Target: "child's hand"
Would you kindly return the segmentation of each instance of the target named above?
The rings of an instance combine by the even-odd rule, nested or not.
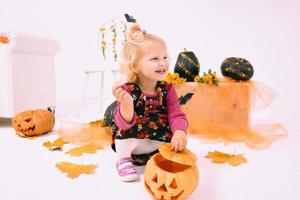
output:
[[[186,148],[187,142],[187,137],[185,132],[180,130],[176,130],[173,135],[172,140],[171,138],[172,149],[174,152],[178,152],[182,151]]]
[[[130,106],[131,103],[132,105],[133,100],[132,96],[125,90],[118,85],[117,85],[113,87],[112,92],[116,99],[116,100],[122,104],[124,104],[124,106]]]
[[[129,123],[132,121],[134,113],[133,99],[131,95],[125,90],[118,85],[113,87],[112,92],[118,102],[120,102],[120,113],[124,120]]]

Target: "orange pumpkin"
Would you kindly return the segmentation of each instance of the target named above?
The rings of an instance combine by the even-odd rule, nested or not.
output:
[[[181,152],[176,153],[171,150],[171,144],[164,144],[159,147],[159,153],[155,154],[147,163],[145,168],[144,179],[145,186],[147,190],[152,196],[155,200],[182,200],[184,199],[195,190],[199,182],[199,174],[198,169],[195,163],[196,161],[196,156],[192,152],[187,149]]]
[[[53,114],[47,110],[39,109],[35,110],[30,110],[16,114],[12,120],[12,124],[18,135],[24,137],[29,137],[41,135],[46,133],[52,130],[54,126],[55,122],[55,118]]]
[[[5,35],[0,35],[0,43],[6,44],[9,43],[9,38]]]

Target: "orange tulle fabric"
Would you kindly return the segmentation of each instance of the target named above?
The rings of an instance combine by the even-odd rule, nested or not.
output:
[[[240,142],[244,143],[249,147],[253,149],[259,149],[266,148],[276,140],[287,136],[287,131],[280,123],[270,124],[251,124],[250,117],[252,111],[262,110],[271,104],[275,98],[276,94],[273,90],[261,82],[253,81],[238,82],[228,79],[221,79],[218,86],[188,82],[175,84],[175,87],[178,97],[184,96],[188,93],[193,93],[192,98],[188,100],[185,104],[181,106],[182,111],[186,113],[189,123],[188,135],[199,137],[203,142],[223,142],[226,144],[233,142]],[[111,133],[109,129],[98,126],[91,126],[87,124],[77,123],[67,128],[65,127],[58,131],[58,135],[68,142],[80,145],[89,144],[99,144],[103,146],[108,146],[111,142]]]
[[[85,145],[89,144],[100,145],[104,147],[110,146],[111,144],[112,135],[111,134],[109,128],[105,127],[90,125],[86,123],[68,122],[62,122],[62,127],[57,131],[57,135],[62,138],[63,138],[63,140],[69,143],[79,145]]]
[[[242,142],[252,149],[260,149],[268,147],[273,142],[278,139],[283,138],[287,136],[287,132],[283,125],[279,123],[269,124],[252,124],[250,118],[251,112],[261,110],[267,107],[274,101],[276,94],[271,88],[260,82],[256,81],[250,81],[238,82],[228,79],[221,79],[218,86],[214,86],[202,84],[191,83],[177,84],[176,89],[178,96],[183,96],[188,93],[193,93],[192,97],[186,104],[181,107],[186,114],[189,122],[189,127],[188,131],[190,135],[196,136],[207,142],[223,142],[227,144],[231,142]]]
[[[253,149],[262,149],[267,147],[271,144],[276,140],[287,136],[287,132],[285,128],[280,124],[260,124],[254,125],[250,127],[231,127],[217,124],[213,123],[199,123],[198,126],[194,126],[189,129],[189,133],[194,136],[199,137],[205,142],[210,143],[219,142],[223,142],[226,144],[233,142],[240,142],[245,143],[249,147]]]

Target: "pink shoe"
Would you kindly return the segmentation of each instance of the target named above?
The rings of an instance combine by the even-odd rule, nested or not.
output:
[[[137,180],[138,179],[138,175],[132,163],[132,158],[130,157],[125,157],[127,158],[123,158],[117,161],[116,166],[117,169],[120,177],[122,181],[128,182]]]

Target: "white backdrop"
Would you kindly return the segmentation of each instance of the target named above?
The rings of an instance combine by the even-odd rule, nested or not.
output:
[[[193,200],[206,199],[214,200],[241,199],[284,199],[299,200],[300,161],[298,156],[292,156],[300,150],[299,140],[300,100],[299,90],[300,44],[300,2],[296,0],[254,0],[250,1],[234,0],[225,0],[221,1],[205,0],[186,1],[180,0],[83,0],[50,0],[46,1],[34,0],[0,0],[0,32],[4,30],[17,30],[58,40],[62,48],[56,58],[56,71],[57,93],[59,105],[59,114],[64,117],[75,113],[81,96],[84,84],[84,71],[92,65],[99,65],[111,68],[117,65],[111,58],[104,62],[100,56],[97,41],[98,28],[107,20],[128,13],[134,16],[147,31],[159,35],[166,40],[172,60],[171,67],[173,67],[179,52],[186,48],[195,52],[200,62],[202,72],[212,68],[221,76],[220,65],[225,58],[233,56],[246,58],[253,64],[255,71],[253,79],[264,83],[279,93],[276,101],[264,111],[253,116],[259,120],[282,122],[288,129],[290,135],[287,139],[275,143],[263,151],[254,151],[241,144],[225,145],[221,143],[215,144],[203,144],[195,140],[189,140],[189,147],[198,157],[197,165],[200,166],[201,180],[200,185],[189,199]],[[100,152],[96,155],[90,155],[83,158],[71,158],[61,152],[49,152],[42,147],[42,143],[48,140],[54,141],[55,134],[49,134],[32,141],[17,137],[14,130],[9,125],[0,128],[0,199],[14,200],[19,199],[53,199],[59,196],[63,199],[116,199],[127,198],[142,200],[149,199],[142,182],[125,184],[118,180],[114,167],[115,162],[114,153],[109,149]],[[70,160],[75,162],[100,164],[95,176],[84,176],[74,180],[68,179],[54,167],[56,162]],[[218,150],[230,153],[245,153],[248,163],[236,168],[225,165],[217,165],[204,158],[206,152]],[[106,76],[106,87],[105,94],[109,96],[113,80],[111,76]],[[97,83],[91,89],[98,90]]]
[[[269,0],[261,1],[257,0],[249,1],[228,0],[224,1],[183,1],[169,0],[161,1],[157,0],[145,1],[135,0],[131,1],[113,0],[108,1],[98,0],[73,1],[69,0],[62,1],[58,0],[45,1],[31,0],[24,1],[18,0],[12,0],[8,1],[0,0],[0,30],[14,29],[25,32],[49,37],[58,40],[61,46],[61,50],[56,59],[56,69],[57,93],[59,102],[76,101],[80,99],[84,83],[84,71],[88,65],[99,64],[103,66],[112,67],[118,63],[112,62],[111,56],[105,63],[100,56],[97,41],[97,33],[100,26],[107,20],[111,18],[121,16],[125,13],[131,13],[147,31],[157,34],[164,38],[168,45],[172,60],[171,67],[173,67],[179,52],[186,48],[195,52],[200,62],[201,68],[201,73],[211,68],[221,76],[219,66],[226,57],[234,56],[246,58],[253,64],[255,71],[253,79],[264,83],[272,87],[279,94],[275,102],[262,115],[266,118],[282,122],[289,125],[296,125],[300,119],[300,109],[298,105],[300,98],[298,87],[299,72],[300,32],[300,4],[297,0],[275,1]],[[111,78],[106,80],[107,89],[105,93],[110,94]],[[68,110],[67,106],[73,105],[68,103],[64,109]]]

